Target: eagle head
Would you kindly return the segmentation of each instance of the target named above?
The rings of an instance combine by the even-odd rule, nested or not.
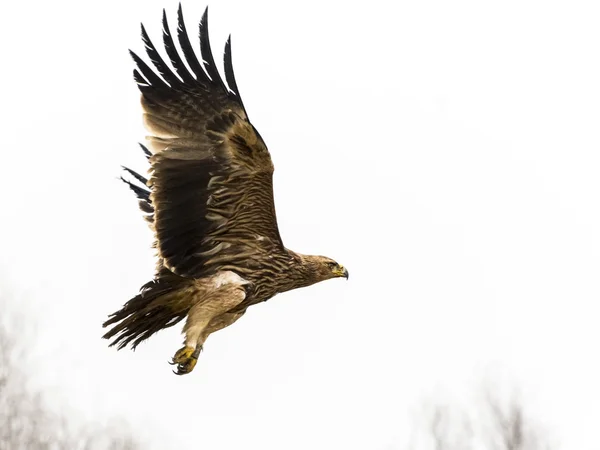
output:
[[[305,274],[310,280],[311,284],[330,279],[342,277],[348,279],[349,275],[348,270],[343,266],[332,259],[324,256],[303,255],[303,265],[305,268]]]

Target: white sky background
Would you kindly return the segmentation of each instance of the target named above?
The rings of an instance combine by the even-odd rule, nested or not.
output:
[[[281,233],[289,249],[332,256],[350,269],[350,282],[336,280],[286,294],[251,309],[241,321],[210,338],[193,374],[176,378],[166,363],[182,342],[177,329],[162,332],[133,352],[107,349],[100,324],[151,278],[154,265],[151,238],[132,194],[117,180],[121,163],[143,171],[146,163],[136,144],[145,134],[128,48],[143,53],[138,24],[143,21],[156,45],[161,41],[161,13],[164,6],[175,29],[176,1],[138,1],[120,2],[12,2],[3,7],[1,88],[3,135],[0,221],[3,276],[24,310],[37,312],[41,341],[33,371],[39,384],[53,387],[82,417],[103,420],[121,414],[154,448],[267,449],[403,449],[411,425],[410,416],[421,401],[441,389],[463,400],[486,378],[512,380],[524,392],[527,405],[564,448],[598,449],[600,386],[598,304],[600,297],[600,11],[595,1],[478,1],[320,2],[216,1],[210,4],[210,33],[216,60],[228,34],[232,33],[234,69],[249,116],[268,144],[275,164],[275,196]],[[188,30],[194,34],[205,3],[183,3]]]

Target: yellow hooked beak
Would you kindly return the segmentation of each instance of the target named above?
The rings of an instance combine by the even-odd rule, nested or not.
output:
[[[349,278],[349,274],[347,270],[344,266],[340,265],[332,271],[338,277],[343,277],[347,279]]]

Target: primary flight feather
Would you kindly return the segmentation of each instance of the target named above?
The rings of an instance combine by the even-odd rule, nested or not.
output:
[[[154,232],[158,259],[155,278],[104,323],[104,327],[112,326],[104,336],[120,349],[130,344],[133,348],[159,330],[172,326],[187,317],[184,328],[185,344],[173,357],[177,375],[191,372],[209,334],[233,324],[251,305],[268,300],[276,294],[336,277],[348,277],[348,271],[330,258],[300,254],[285,248],[278,230],[272,187],[273,163],[264,141],[249,120],[238,90],[232,66],[230,38],[226,43],[224,54],[224,83],[216,67],[209,42],[206,10],[200,22],[199,31],[201,59],[197,58],[187,33],[180,6],[178,10],[177,38],[181,51],[177,49],[163,10],[163,44],[169,63],[159,54],[142,25],[142,38],[153,69],[131,51],[135,63],[134,78],[141,92],[144,123],[151,134],[148,138],[148,147],[142,146],[150,164],[148,179],[128,168],[123,169],[138,182],[126,181],[139,199],[139,205]]]

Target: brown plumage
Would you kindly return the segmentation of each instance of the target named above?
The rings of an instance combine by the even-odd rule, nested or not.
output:
[[[276,294],[336,277],[347,277],[349,272],[330,258],[298,254],[285,248],[278,231],[272,188],[273,164],[265,143],[249,120],[239,94],[232,68],[230,39],[226,43],[224,57],[225,86],[216,68],[209,44],[206,10],[200,23],[200,60],[195,57],[179,6],[177,36],[183,55],[178,52],[163,11],[163,42],[171,67],[162,59],[142,25],[142,38],[155,71],[133,52],[131,54],[137,66],[134,77],[141,91],[145,125],[152,134],[148,138],[150,150],[142,145],[150,163],[149,180],[130,169],[124,168],[140,185],[126,181],[139,199],[139,205],[154,232],[158,257],[157,270],[154,280],[144,285],[140,292],[103,324],[112,328],[104,335],[120,348],[130,344],[133,348],[159,330],[172,326],[187,317],[184,328],[185,344],[172,358],[179,374],[188,373],[193,369],[206,338],[212,333],[231,324],[244,314],[249,306],[267,300]]]

